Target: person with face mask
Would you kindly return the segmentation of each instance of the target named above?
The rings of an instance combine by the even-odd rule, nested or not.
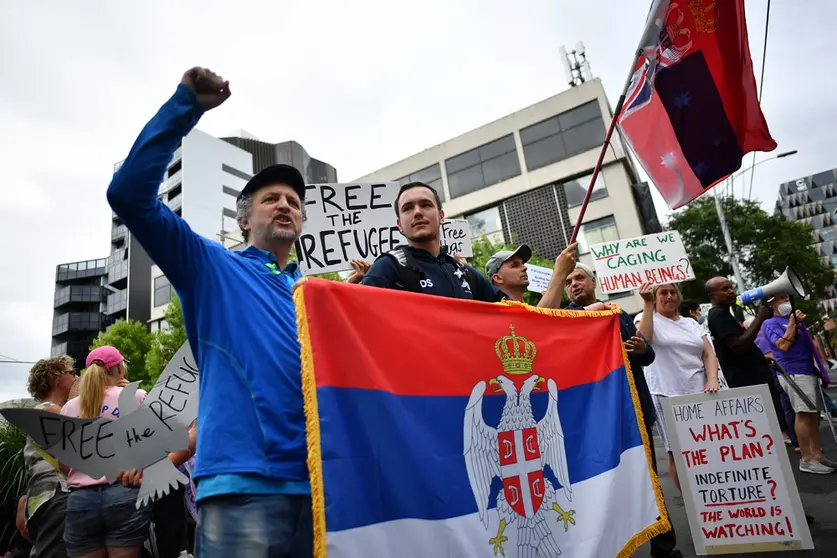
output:
[[[765,338],[777,362],[787,371],[788,377],[779,374],[778,382],[787,395],[791,405],[796,414],[794,428],[801,452],[799,471],[812,474],[832,474],[837,468],[837,463],[828,459],[823,456],[819,432],[819,417],[821,400],[819,383],[821,379],[827,384],[828,380],[827,370],[814,346],[811,336],[803,322],[805,315],[798,309],[794,314],[788,295],[772,297],[768,302],[773,309],[775,315],[763,323],[762,330]],[[800,395],[800,391],[807,397],[808,402]],[[808,405],[809,402],[814,404],[813,408]]]

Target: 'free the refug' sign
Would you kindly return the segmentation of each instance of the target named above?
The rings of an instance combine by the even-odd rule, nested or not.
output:
[[[663,398],[665,421],[680,481],[693,540],[698,554],[721,554],[799,549],[812,549],[813,545],[768,387],[764,384],[726,390],[713,394],[701,394]]]
[[[393,208],[400,186],[397,182],[326,184],[306,185],[306,218],[302,233],[296,243],[296,252],[302,274],[317,274],[351,269],[351,261],[357,259],[372,262],[379,256],[406,242],[396,224],[397,217]],[[441,223],[442,245],[448,245],[451,254],[458,252],[465,257],[472,257],[471,239],[467,220],[451,220]]]
[[[590,247],[594,262],[599,288],[605,293],[611,293],[638,289],[642,283],[660,284],[686,281],[696,278],[680,237],[678,231],[667,231],[639,237],[595,244]]]

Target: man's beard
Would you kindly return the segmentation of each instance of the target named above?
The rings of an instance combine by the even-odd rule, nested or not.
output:
[[[275,226],[278,216],[274,216],[270,221],[267,226],[263,236],[269,242],[281,242],[285,243],[294,242],[300,237],[300,231],[296,230],[295,226],[292,220],[290,222],[290,228],[283,228],[277,230]]]
[[[436,234],[428,233],[426,234],[422,234],[414,236],[405,237],[410,241],[416,243],[423,243],[428,242],[434,240],[438,235]]]

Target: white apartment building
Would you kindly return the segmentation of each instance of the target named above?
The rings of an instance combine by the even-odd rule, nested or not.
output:
[[[407,181],[420,180],[433,186],[440,192],[447,218],[467,218],[474,234],[512,243],[528,243],[538,255],[553,259],[567,246],[606,133],[612,113],[600,80],[594,79],[359,178],[355,182],[388,180]],[[648,196],[648,185],[639,182],[637,172],[618,134],[614,135],[586,212],[579,236],[580,261],[593,266],[588,246],[599,242],[639,236],[660,230],[652,205],[636,202]],[[630,314],[643,308],[639,294],[626,293],[609,297]]]
[[[251,153],[226,141],[214,137],[198,129],[193,129],[182,141],[168,165],[158,192],[158,198],[177,214],[183,217],[192,229],[200,235],[214,239],[223,231],[237,229],[235,214],[236,197],[253,173],[253,157]],[[107,300],[105,307],[106,320],[112,322],[121,317],[145,322],[149,322],[155,288],[151,281],[151,270],[153,263],[138,242],[134,241],[119,217],[114,213],[111,234],[111,253],[108,259]],[[165,277],[158,282],[166,282]]]

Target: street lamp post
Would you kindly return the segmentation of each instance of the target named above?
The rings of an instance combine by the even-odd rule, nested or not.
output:
[[[744,292],[746,288],[732,241],[731,235],[726,221],[719,195],[714,192],[716,210],[730,257],[730,262],[739,292]],[[794,155],[799,151],[793,149],[792,151],[784,152],[769,158],[762,160],[739,172],[736,176],[740,176],[749,171],[752,171],[754,167],[769,161]],[[734,174],[729,177],[731,189],[734,196],[734,180],[736,175]]]

